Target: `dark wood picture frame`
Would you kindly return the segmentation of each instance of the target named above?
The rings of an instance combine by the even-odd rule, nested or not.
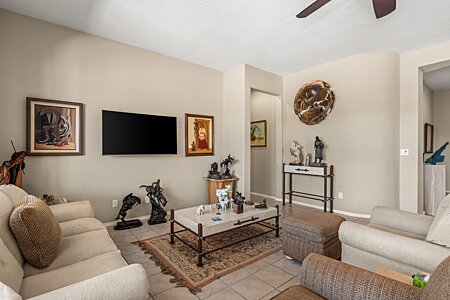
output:
[[[433,153],[434,131],[434,127],[432,124],[426,123],[425,122],[424,131],[424,153]]]
[[[83,155],[84,151],[84,105],[80,103],[46,99],[26,97],[26,118],[27,122],[26,127],[26,151],[28,156],[66,156]],[[45,109],[48,109],[48,117],[49,123],[44,126],[40,129],[36,128],[36,109],[40,109],[41,118],[44,114],[41,112]],[[45,130],[43,134],[46,138],[47,142],[36,142],[37,130]],[[56,126],[64,126],[64,128],[59,127],[60,132],[54,136],[53,132]],[[69,110],[70,114],[61,117],[60,112],[67,112]],[[64,136],[61,138],[60,134]],[[53,120],[58,119],[58,121]]]
[[[252,126],[255,125],[259,125],[259,124],[263,125],[263,134],[264,140],[263,138],[263,143],[254,141],[252,136],[252,132],[250,132],[250,141],[251,147],[267,147],[267,121],[265,120],[260,120],[258,121],[252,121],[251,123],[250,130],[252,130]]]
[[[185,113],[185,156],[214,156],[214,116],[205,115],[191,114]],[[196,127],[199,122],[202,129]],[[204,138],[200,138],[200,134],[204,134]]]

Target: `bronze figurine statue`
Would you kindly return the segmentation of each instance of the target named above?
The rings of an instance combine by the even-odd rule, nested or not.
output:
[[[160,179],[150,185],[141,185],[140,188],[146,187],[147,196],[149,197],[152,207],[151,215],[148,221],[148,225],[158,224],[167,222],[166,218],[167,214],[163,207],[165,207],[168,201],[167,200],[163,193],[163,188],[160,187]]]
[[[315,147],[315,158],[314,163],[310,164],[313,166],[317,166],[319,167],[326,166],[326,164],[324,163],[322,163],[323,158],[323,154],[324,144],[317,135],[315,138],[314,149]]]
[[[118,214],[116,218],[115,217],[116,220],[120,219],[122,221],[117,223],[114,227],[115,230],[121,230],[138,227],[142,226],[143,224],[140,220],[136,219],[130,220],[125,220],[126,214],[127,216],[127,211],[134,207],[136,205],[141,204],[141,199],[138,197],[133,195],[133,193],[131,193],[124,197],[122,201],[122,205]]]
[[[24,162],[26,155],[26,151],[21,151],[17,152],[14,145],[12,141],[11,142],[12,146],[14,150],[14,152],[11,157],[10,161],[4,161],[0,168],[0,185],[8,184],[12,184],[22,188],[22,179],[23,171],[25,168],[25,162]]]
[[[229,154],[225,159],[224,158],[220,164],[220,167],[225,167],[225,170],[222,176],[223,179],[229,179],[234,177],[230,174],[229,166],[228,168],[228,166],[233,163],[235,159],[232,156],[231,158],[231,154]]]
[[[220,172],[218,170],[218,165],[215,161],[212,165],[211,163],[211,170],[209,172],[208,178],[216,179],[220,179],[221,177]]]

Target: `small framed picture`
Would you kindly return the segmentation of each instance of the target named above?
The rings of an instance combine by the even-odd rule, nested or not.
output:
[[[252,147],[267,147],[267,122],[266,120],[262,120],[260,121],[255,121],[251,122],[250,133],[251,148]]]
[[[83,155],[83,103],[78,103],[61,101],[35,98],[27,98],[27,155]]]
[[[433,153],[433,142],[434,136],[433,138],[434,132],[434,126],[428,123],[425,123],[424,134],[424,153]]]
[[[185,156],[214,156],[214,116],[199,115],[191,114],[185,114]]]

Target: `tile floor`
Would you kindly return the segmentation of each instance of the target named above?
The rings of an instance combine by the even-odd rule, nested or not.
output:
[[[281,251],[271,255],[253,264],[225,276],[204,287],[201,292],[196,295],[191,294],[187,288],[177,287],[170,282],[171,276],[162,274],[159,267],[154,264],[145,253],[136,246],[131,244],[131,242],[169,233],[169,223],[155,225],[151,226],[144,222],[144,226],[124,231],[114,231],[112,227],[107,227],[110,235],[128,263],[141,263],[147,271],[150,282],[150,292],[154,300],[174,300],[179,299],[188,300],[192,299],[237,300],[245,300],[270,299],[289,287],[298,283],[298,276],[301,266],[299,262],[286,259]],[[288,216],[297,211],[310,210],[311,208],[293,204],[284,206],[280,205],[280,211],[282,218]],[[367,224],[369,220],[343,216],[348,220],[360,223]],[[273,206],[280,203],[273,201],[268,201],[268,205]],[[252,197],[256,201],[260,201],[259,197]]]

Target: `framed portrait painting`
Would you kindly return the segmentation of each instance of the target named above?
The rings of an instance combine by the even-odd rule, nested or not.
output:
[[[250,133],[251,148],[252,147],[267,147],[267,122],[266,120],[262,120],[260,121],[255,121],[251,122]]]
[[[214,117],[212,116],[189,114],[185,114],[185,156],[210,156],[214,155]]]
[[[35,98],[27,98],[27,155],[83,155],[83,103],[78,103],[61,101]]]

